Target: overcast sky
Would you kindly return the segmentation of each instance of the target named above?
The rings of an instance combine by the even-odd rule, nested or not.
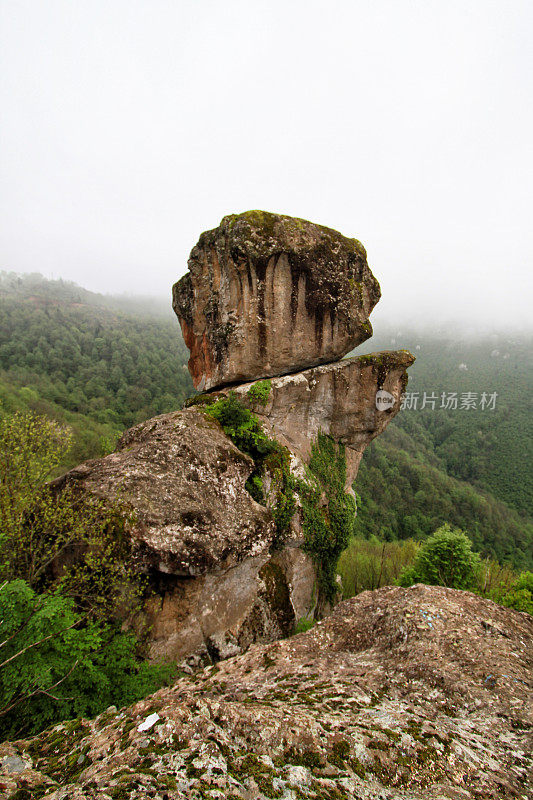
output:
[[[533,255],[532,195],[533,175],[533,3],[529,0],[361,0],[243,0],[0,0],[0,80],[1,146],[0,268],[67,278],[95,291],[165,294],[186,269],[187,258],[201,231],[216,226],[224,214],[257,208],[298,216],[336,228],[366,244],[371,267],[382,286],[383,298],[374,315],[412,321],[460,317],[491,324],[531,322]]]

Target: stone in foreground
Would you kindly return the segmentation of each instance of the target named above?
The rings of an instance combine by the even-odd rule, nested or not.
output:
[[[111,709],[94,721],[67,723],[31,740],[0,744],[0,758],[25,765],[17,774],[6,770],[1,779],[13,793],[26,779],[28,788],[56,781],[62,788],[48,788],[47,800],[104,800],[121,797],[137,800],[151,796],[175,800],[202,798],[261,800],[272,798],[419,800],[522,800],[533,797],[532,762],[532,730],[533,618],[462,591],[420,585],[407,589],[392,587],[362,594],[337,606],[331,615],[307,633],[271,644],[252,647],[247,653],[190,676],[121,712]],[[137,729],[153,713],[160,715],[157,724],[145,733]]]
[[[206,390],[222,385],[292,372],[337,360],[373,334],[368,318],[380,296],[379,284],[368,267],[365,249],[358,240],[346,238],[334,230],[299,219],[258,211],[225,217],[218,228],[202,234],[189,259],[189,272],[173,288],[173,306],[181,324],[185,341],[191,353],[189,367],[196,389]]]

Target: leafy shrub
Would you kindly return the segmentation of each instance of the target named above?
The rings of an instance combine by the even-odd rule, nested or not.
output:
[[[63,456],[69,442],[69,433],[51,421],[31,415],[16,414],[0,419],[0,737],[33,733],[66,717],[97,714],[110,704],[128,703],[155,690],[170,673],[169,668],[143,664],[137,656],[137,641],[132,634],[120,632],[118,620],[139,601],[144,586],[130,557],[130,546],[125,531],[125,518],[120,507],[107,508],[95,501],[79,499],[67,490],[58,493],[41,485]]]
[[[417,554],[421,554],[426,545],[410,539],[398,542],[380,542],[376,537],[366,540],[357,536],[352,538],[339,560],[338,571],[341,577],[344,598],[348,598],[366,590],[373,590],[384,586],[398,584],[406,586],[419,581],[429,583],[427,571],[422,575]],[[474,579],[468,582],[468,588],[481,596],[489,598],[502,605],[533,615],[533,572],[517,573],[509,564],[501,564],[493,559],[486,559],[479,563],[476,553],[469,552],[467,541],[465,558],[474,566]],[[441,548],[438,554],[439,559],[448,557]],[[451,582],[449,575],[442,578]]]
[[[472,542],[464,532],[458,529],[453,530],[446,523],[424,542],[417,553],[413,566],[405,570],[400,579],[400,585],[409,586],[419,582],[434,585],[439,585],[459,589],[474,589],[479,574],[480,562],[479,554],[472,551]]]
[[[529,571],[525,571],[520,574],[512,584],[503,591],[499,590],[494,591],[491,595],[492,599],[504,606],[528,613],[533,616],[533,572]]]
[[[138,663],[135,638],[130,634],[122,633],[111,627],[90,621],[76,610],[74,601],[59,594],[37,594],[22,579],[2,584],[0,593],[0,737],[13,737],[35,733],[60,720],[81,716],[93,716],[112,704],[119,706],[139,699],[160,687],[172,674],[171,668]]]
[[[266,406],[270,394],[272,383],[271,385],[271,380],[267,379],[266,380],[262,380],[255,383],[248,389],[247,396],[250,402],[260,404],[258,405]]]
[[[111,506],[87,497],[81,498],[67,488],[59,492],[41,485],[61,460],[70,444],[70,433],[47,418],[17,413],[0,419],[0,580],[24,579],[36,591],[47,590],[52,584],[66,596],[75,597],[79,607],[103,617],[113,613],[117,606],[134,605],[142,592],[143,585],[131,557],[129,542],[124,530],[129,514],[117,504]]]
[[[296,503],[294,494],[295,482],[290,472],[288,450],[265,434],[257,417],[244,405],[235,392],[230,392],[227,397],[222,397],[215,401],[204,406],[202,410],[217,420],[226,434],[240,450],[251,456],[254,461],[255,469],[244,485],[255,500],[271,507],[277,532],[273,542],[273,549],[279,549],[285,541],[290,530],[291,520],[296,510]],[[265,494],[263,477],[267,472],[270,478],[270,489],[267,498]]]
[[[341,577],[344,598],[351,597],[365,590],[373,590],[382,587],[396,584],[405,569],[413,565],[419,546],[412,538],[399,542],[380,542],[377,538],[373,537],[369,540],[358,537],[353,537],[339,558],[338,571]]]
[[[262,467],[264,461],[267,456],[280,448],[280,445],[265,434],[258,419],[241,401],[235,392],[230,392],[228,396],[220,398],[215,402],[203,407],[203,411],[211,416],[219,422],[225,432],[238,448],[252,457],[258,469]]]

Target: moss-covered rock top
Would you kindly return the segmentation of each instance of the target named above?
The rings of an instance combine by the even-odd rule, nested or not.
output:
[[[234,261],[245,260],[256,267],[259,276],[263,278],[269,259],[283,254],[287,256],[292,271],[298,276],[303,272],[312,281],[308,289],[309,304],[326,303],[329,308],[343,303],[342,291],[346,288],[343,284],[348,281],[349,294],[359,291],[356,283],[368,278],[367,253],[361,242],[354,238],[349,238],[334,229],[302,219],[258,210],[225,216],[218,227],[201,234],[197,247],[201,249],[211,247],[228,249]],[[372,275],[372,308],[379,299],[380,289],[377,280]]]
[[[338,252],[340,248],[353,255],[367,259],[366,249],[358,239],[346,237],[334,229],[299,218],[258,210],[253,210],[242,213],[227,215],[222,219],[219,228],[204,233],[200,238],[200,243],[204,236],[208,237],[217,231],[221,230],[229,234],[235,247],[241,245],[251,254],[257,257],[274,255],[281,251],[313,250],[321,243],[330,249],[331,253]]]

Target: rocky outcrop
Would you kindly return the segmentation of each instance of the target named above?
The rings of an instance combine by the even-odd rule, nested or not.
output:
[[[352,485],[364,450],[373,438],[380,434],[400,409],[401,395],[407,384],[407,369],[414,361],[414,357],[407,351],[377,353],[348,359],[271,380],[265,388],[267,393],[266,403],[252,402],[252,408],[270,434],[306,461],[320,430],[347,447],[347,488]],[[234,390],[244,399],[248,398],[252,384],[244,384]],[[383,403],[376,402],[377,392],[382,392]]]
[[[189,367],[196,389],[205,390],[222,385],[293,372],[338,359],[372,335],[368,317],[380,296],[379,285],[368,267],[365,249],[358,240],[346,238],[334,230],[299,219],[258,211],[225,217],[218,228],[202,234],[189,259],[189,272],[173,287],[173,307],[179,318],[185,341],[191,352]]]
[[[533,619],[466,592],[418,585],[409,589],[387,588],[362,594],[338,605],[331,615],[307,633],[272,644],[252,647],[247,653],[190,676],[125,710],[110,709],[94,721],[67,723],[31,740],[1,745],[2,782],[8,792],[48,785],[48,800],[66,800],[161,797],[170,800],[205,797],[262,800],[269,798],[360,798],[390,800],[489,800],[533,797],[532,725]]]
[[[304,468],[320,431],[346,446],[347,490],[351,487],[363,450],[398,411],[412,356],[405,351],[338,360],[348,351],[372,334],[368,317],[380,295],[379,287],[368,267],[363,245],[330,229],[300,220],[259,211],[225,217],[217,229],[204,233],[190,255],[188,274],[173,287],[173,302],[192,356],[188,364],[196,386],[206,389],[227,383],[254,411],[266,433],[288,448],[290,457],[277,446],[278,463],[269,472],[234,446],[218,423],[201,408],[215,399],[214,393],[199,399],[199,406],[154,418],[125,432],[113,454],[81,465],[54,483],[58,492],[67,486],[111,504],[122,503],[136,564],[149,578],[151,593],[144,604],[143,616],[152,658],[195,665],[236,655],[257,641],[272,641],[293,631],[296,621],[322,614],[335,596],[333,556],[307,541],[301,480],[311,480],[318,492],[318,505],[325,493]],[[253,385],[234,382],[283,374],[270,380],[259,401]],[[328,530],[329,553],[335,550],[336,532]],[[325,592],[322,562],[327,563],[329,583]],[[352,517],[354,512],[353,499],[347,498]]]
[[[312,616],[317,603],[316,573],[310,557],[299,548],[300,541],[289,541],[283,552],[271,553],[275,527],[271,511],[253,500],[244,485],[254,467],[253,460],[236,448],[213,419],[192,407],[182,411],[159,416],[126,431],[113,454],[80,465],[52,484],[59,491],[68,486],[80,494],[95,497],[109,505],[118,501],[122,506],[137,568],[149,577],[150,592],[136,626],[147,628],[151,658],[158,660],[186,662],[195,666],[242,652],[254,641],[272,641],[291,632],[297,619]]]
[[[267,509],[254,501],[245,488],[245,482],[254,467],[253,460],[236,448],[214,420],[192,408],[153,418],[126,431],[120,440],[115,452],[103,458],[85,462],[53,483],[58,490],[67,485],[106,501],[120,501],[134,516],[128,527],[141,568],[175,576],[192,576],[228,569],[248,558],[267,554],[275,531],[271,516]]]
[[[155,587],[158,591],[146,602],[144,613],[148,623],[151,658],[157,661],[178,662],[185,668],[211,663],[242,653],[256,641],[270,642],[291,634],[298,620],[312,617],[317,605],[318,588],[315,568],[310,556],[294,544],[272,554],[266,553],[246,559],[230,569],[211,572],[191,580],[176,579],[158,580]]]

